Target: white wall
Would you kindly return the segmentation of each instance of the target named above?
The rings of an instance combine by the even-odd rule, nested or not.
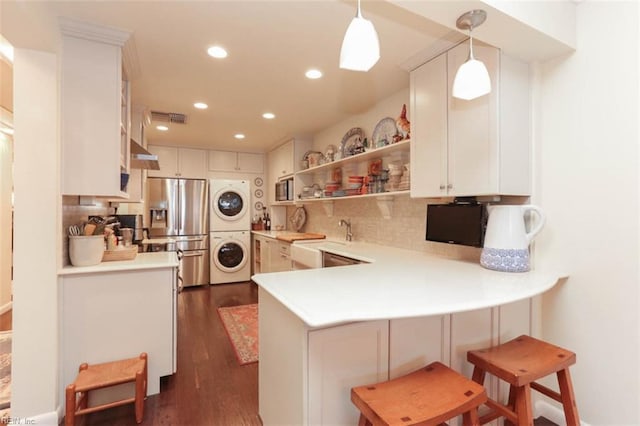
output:
[[[15,335],[13,347],[11,416],[16,418],[38,416],[38,424],[57,424],[58,338],[58,287],[57,270],[59,265],[60,235],[59,158],[58,76],[56,55],[48,53],[16,48],[14,67],[14,154],[15,210],[14,292],[13,327]]]
[[[543,334],[546,339],[577,352],[577,362],[572,371],[578,406],[583,420],[593,425],[640,425],[639,290],[639,153],[639,88],[639,2],[583,2],[577,8],[577,50],[575,54],[542,65],[538,129],[537,201],[547,212],[548,222],[536,245],[537,265],[561,265],[571,274],[568,281],[549,292],[543,298]]]
[[[12,167],[13,157],[13,138],[0,132],[0,313],[7,311],[11,305],[11,278],[12,256],[12,218],[13,212],[11,200],[13,189]]]

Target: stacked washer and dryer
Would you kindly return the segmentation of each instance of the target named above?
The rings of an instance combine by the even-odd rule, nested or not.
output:
[[[250,280],[250,238],[251,233],[250,196],[250,181],[244,180],[210,179],[210,258],[210,284],[217,284],[237,282]]]

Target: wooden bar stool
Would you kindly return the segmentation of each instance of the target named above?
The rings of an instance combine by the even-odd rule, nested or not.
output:
[[[372,425],[400,425],[404,426],[415,425],[428,426],[437,425],[462,414],[464,425],[479,425],[477,408],[488,400],[484,387],[466,378],[439,362],[434,362],[419,370],[389,381],[351,388],[351,400],[360,411],[359,426]]]
[[[575,353],[528,336],[523,335],[505,343],[494,347],[479,350],[475,350],[467,352],[467,360],[474,365],[473,380],[480,384],[484,384],[485,374],[489,373],[510,384],[508,405],[503,405],[489,398],[486,404],[493,410],[479,420],[483,424],[500,417],[505,417],[507,422],[512,422],[518,425],[533,425],[531,393],[532,388],[557,401],[562,403],[567,426],[576,426],[580,424],[578,412],[569,371],[569,367],[577,361]],[[556,372],[560,390],[558,393],[534,381],[540,379]]]
[[[147,390],[147,353],[142,353],[139,357],[93,365],[81,364],[75,381],[66,387],[66,401],[65,426],[74,426],[76,416],[90,413],[126,404],[135,403],[135,414],[137,423],[141,423],[143,419],[144,403]],[[130,382],[135,382],[135,393],[134,397],[112,402],[105,404],[88,408],[88,395],[90,391]]]

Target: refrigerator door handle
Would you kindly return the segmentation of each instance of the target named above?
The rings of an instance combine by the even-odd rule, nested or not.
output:
[[[205,252],[206,251],[191,251],[183,254],[183,258],[190,257],[199,257],[204,256]]]

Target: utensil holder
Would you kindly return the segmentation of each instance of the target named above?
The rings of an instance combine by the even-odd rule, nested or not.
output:
[[[89,266],[101,263],[104,251],[104,239],[103,235],[97,235],[93,236],[69,236],[69,254],[72,266]]]

